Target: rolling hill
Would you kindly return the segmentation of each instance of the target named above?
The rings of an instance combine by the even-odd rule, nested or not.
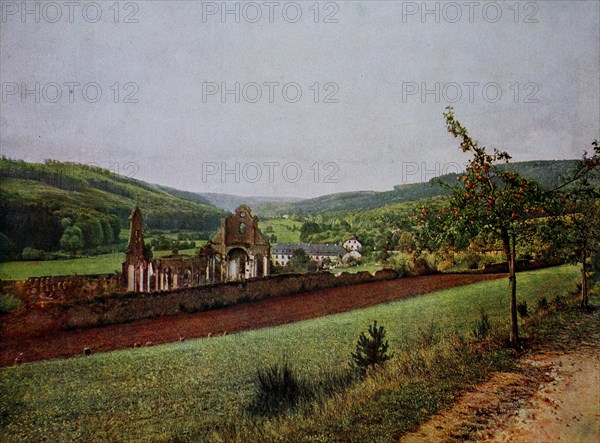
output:
[[[255,212],[265,217],[274,217],[289,214],[298,214],[313,215],[324,212],[338,211],[342,212],[367,210],[393,204],[411,202],[446,195],[449,191],[437,182],[456,183],[456,174],[447,174],[422,183],[396,185],[393,190],[380,192],[374,191],[363,191],[332,194],[310,199],[293,202],[278,203],[274,202],[259,203],[255,208]],[[560,183],[560,177],[571,172],[577,161],[573,160],[554,160],[552,161],[533,161],[512,163],[507,166],[510,170],[537,181],[545,188],[552,188]]]
[[[42,164],[2,158],[0,162],[0,221],[1,245],[20,251],[26,246],[47,251],[59,250],[61,239],[67,227],[73,226],[81,229],[85,249],[111,244],[118,241],[118,229],[127,226],[127,218],[132,208],[137,205],[142,208],[145,223],[149,228],[164,229],[182,229],[200,231],[212,231],[217,229],[225,212],[205,201],[196,201],[169,193],[157,186],[138,180],[118,175],[101,168],[73,163],[65,163],[49,160]]]

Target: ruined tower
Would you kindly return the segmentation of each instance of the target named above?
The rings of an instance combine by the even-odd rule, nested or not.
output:
[[[129,217],[130,225],[130,235],[129,244],[126,253],[125,261],[123,264],[123,274],[127,291],[137,291],[142,292],[149,289],[149,279],[151,272],[151,266],[150,257],[146,257],[144,249],[144,242],[142,230],[142,214],[140,209],[136,206],[132,211]]]

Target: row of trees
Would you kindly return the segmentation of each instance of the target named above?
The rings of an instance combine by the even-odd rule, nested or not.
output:
[[[588,304],[588,260],[592,252],[598,253],[598,239],[600,235],[600,212],[598,208],[599,189],[598,166],[600,159],[600,146],[597,140],[592,143],[593,153],[589,158],[586,152],[570,176],[563,179],[561,184],[551,189],[544,189],[537,183],[512,172],[502,165],[508,163],[511,157],[508,153],[495,149],[490,153],[470,136],[466,128],[456,119],[453,109],[449,107],[444,114],[448,132],[460,140],[460,149],[471,156],[464,174],[457,177],[459,183],[451,187],[452,195],[447,205],[439,210],[422,209],[418,224],[421,228],[419,235],[422,246],[431,249],[438,249],[466,243],[466,239],[477,237],[501,242],[509,268],[510,296],[510,342],[516,346],[519,342],[517,314],[516,252],[518,244],[535,236],[551,241],[555,249],[573,251],[565,256],[582,264],[581,301],[582,307]]]
[[[100,246],[118,243],[121,226],[120,220],[114,215],[100,217],[85,217],[80,219],[65,217],[61,219],[61,226],[64,230],[60,240],[60,248],[74,254],[78,251],[85,249],[89,249]]]

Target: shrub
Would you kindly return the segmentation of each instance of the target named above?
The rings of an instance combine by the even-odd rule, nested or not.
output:
[[[45,251],[29,247],[25,247],[22,252],[21,255],[22,260],[27,261],[32,261],[43,260],[46,258]]]
[[[11,312],[19,308],[21,302],[19,298],[11,294],[0,294],[0,314],[7,313]]]
[[[547,310],[548,308],[549,307],[547,298],[545,296],[538,300],[538,309],[543,310]]]
[[[392,262],[392,268],[397,272],[399,277],[407,277],[411,275],[411,270],[410,272],[409,266],[406,259],[402,258],[398,258],[400,259],[394,259]]]
[[[410,271],[412,275],[427,275],[435,273],[437,269],[435,269],[430,262],[430,258],[427,252],[416,251],[415,253],[411,255],[408,265]]]
[[[302,389],[296,375],[286,361],[282,364],[272,364],[266,369],[258,369],[256,378],[254,399],[250,407],[250,411],[256,414],[267,415],[275,414],[288,409],[296,405],[301,397]]]
[[[480,320],[476,321],[475,326],[472,331],[474,338],[478,340],[482,340],[486,338],[490,334],[491,330],[491,323],[487,314],[483,306],[480,310]]]
[[[527,317],[529,314],[528,306],[526,301],[524,301],[517,304],[517,311],[520,317],[523,318]]]
[[[389,342],[385,340],[386,332],[383,326],[377,326],[377,321],[374,321],[373,325],[369,326],[368,332],[369,337],[362,331],[357,342],[356,352],[351,354],[353,360],[352,367],[358,369],[360,373],[364,375],[368,368],[372,368],[389,360],[393,357],[393,354],[388,354]]]

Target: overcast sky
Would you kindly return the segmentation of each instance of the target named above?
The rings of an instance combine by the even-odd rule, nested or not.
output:
[[[446,105],[453,104],[458,117],[483,145],[508,150],[515,160],[577,158],[600,133],[600,1],[474,2],[338,1],[334,2],[241,2],[161,1],[107,2],[28,2],[24,12],[22,2],[1,1],[0,38],[1,82],[0,149],[3,155],[33,161],[52,159],[96,164],[137,178],[190,191],[249,195],[309,197],[342,191],[391,189],[395,184],[426,180],[437,172],[451,172],[467,160],[445,128],[442,114]]]

